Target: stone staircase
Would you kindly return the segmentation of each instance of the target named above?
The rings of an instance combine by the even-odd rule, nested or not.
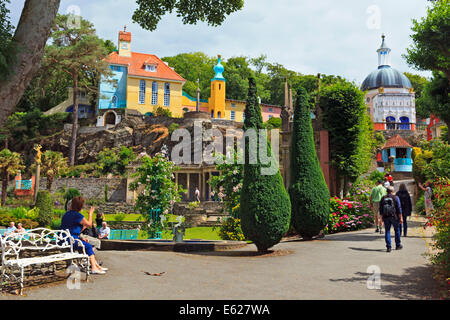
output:
[[[189,207],[189,203],[177,203],[174,207],[173,213],[176,215],[181,215],[185,217],[187,224],[193,227],[199,227],[197,226],[205,227],[220,226],[223,219],[229,215],[224,213],[222,204],[215,202],[210,201],[200,202],[199,207],[192,209]]]

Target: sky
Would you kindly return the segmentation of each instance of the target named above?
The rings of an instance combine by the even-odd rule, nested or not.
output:
[[[386,41],[391,50],[392,66],[402,72],[409,72],[429,76],[429,72],[420,72],[409,67],[402,56],[412,44],[411,35],[412,18],[419,19],[425,15],[429,1],[423,0],[245,0],[245,6],[241,11],[231,14],[220,27],[212,27],[203,22],[193,25],[183,25],[182,21],[174,14],[169,14],[163,17],[156,31],[151,32],[143,29],[131,19],[136,6],[135,0],[62,0],[59,12],[63,14],[75,6],[83,18],[92,22],[101,38],[111,40],[117,45],[118,33],[125,25],[132,34],[132,51],[155,54],[160,57],[171,56],[181,53],[201,51],[211,56],[222,55],[225,59],[235,56],[257,57],[265,53],[269,62],[282,64],[287,68],[303,74],[328,74],[339,75],[359,85],[369,73],[377,68],[377,50],[380,46],[382,33],[386,34]],[[17,25],[25,0],[12,0],[9,7],[13,24]]]

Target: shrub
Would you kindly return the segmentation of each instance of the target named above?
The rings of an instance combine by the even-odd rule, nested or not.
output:
[[[113,218],[114,218],[114,221],[119,222],[124,221],[126,217],[126,214],[122,213],[117,213],[119,214],[115,214]]]
[[[9,226],[9,223],[13,221],[15,222],[15,218],[9,214],[4,214],[0,215],[0,225],[3,226]]]
[[[289,196],[285,190],[280,172],[277,165],[275,174],[263,174],[262,170],[267,170],[274,159],[271,149],[266,137],[258,137],[257,149],[259,153],[261,144],[267,144],[267,152],[271,157],[269,165],[263,165],[259,162],[255,164],[248,163],[250,152],[248,143],[245,144],[245,155],[244,174],[240,205],[241,209],[240,214],[242,231],[246,238],[254,242],[259,252],[265,252],[271,247],[279,243],[289,227],[291,207]],[[247,104],[245,110],[245,115],[244,130],[255,130],[257,131],[263,127],[262,121],[261,108],[257,100],[257,93],[255,80],[250,77]]]
[[[376,170],[372,172],[369,177],[369,180],[374,183],[380,180],[383,180],[384,176],[385,175],[381,172],[377,170]]]
[[[53,216],[55,217],[62,218],[66,211],[67,210],[59,209],[53,209]]]
[[[61,225],[61,219],[52,219],[50,225],[50,229],[55,230],[59,230]]]
[[[39,223],[30,219],[21,219],[16,222],[18,223],[22,223],[22,227],[26,229],[33,229],[39,226]]]
[[[39,191],[37,195],[36,206],[39,210],[39,214],[37,218],[37,223],[38,221],[39,226],[43,227],[47,226],[51,223],[52,217],[53,206],[53,202],[51,198],[50,192],[46,191]]]
[[[27,219],[36,220],[38,218],[39,214],[39,208],[35,207],[35,208],[28,210],[27,211],[25,215],[26,220]]]
[[[373,223],[373,217],[370,209],[367,204],[363,204],[359,202],[355,201],[342,200],[336,197],[330,199],[330,211],[328,219],[328,224],[324,231],[325,233],[329,234],[341,232],[358,230],[370,227]]]
[[[174,123],[170,124],[170,125],[168,129],[170,135],[176,130],[179,128],[179,124],[177,123]]]
[[[188,205],[191,210],[192,210],[199,207],[200,203],[199,201],[195,201],[193,202],[189,202],[189,204]]]
[[[73,198],[77,196],[81,196],[81,195],[80,191],[74,188],[69,188],[64,194],[64,196],[63,196],[65,200],[65,205],[64,207],[66,211],[68,210],[67,205],[68,207],[68,202],[73,199]]]
[[[434,209],[428,219],[427,226],[434,226],[436,231],[435,235],[433,237],[435,241],[433,245],[434,249],[434,253],[430,261],[436,266],[435,271],[436,278],[443,284],[443,294],[444,298],[448,298],[450,286],[450,263],[449,265],[450,257],[450,188],[450,179],[447,177],[438,179],[435,183],[434,194],[435,192],[435,200],[433,201]]]
[[[426,214],[425,209],[424,195],[423,192],[422,193],[418,198],[416,201],[415,207],[415,211],[417,214],[424,215]]]
[[[160,106],[159,106],[154,109],[154,115],[157,116],[172,117],[172,113],[171,112],[168,108],[164,108]]]
[[[292,179],[289,191],[292,209],[292,222],[296,230],[303,238],[310,239],[314,236],[318,235],[323,228],[327,225],[329,212],[329,203],[330,195],[317,156],[314,142],[310,112],[307,95],[304,88],[299,88],[297,96],[297,103],[295,108],[291,154],[291,167]]]
[[[225,240],[240,241],[244,241],[245,237],[242,231],[240,219],[229,217],[222,224],[219,231],[219,235],[221,239]]]
[[[26,218],[26,214],[28,210],[26,208],[22,207],[16,207],[18,208],[14,208],[11,210],[11,214],[14,218],[19,219],[24,219]]]

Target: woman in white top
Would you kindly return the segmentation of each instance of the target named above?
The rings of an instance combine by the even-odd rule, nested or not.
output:
[[[431,186],[431,181],[430,183],[429,181],[424,184],[426,185],[419,184],[419,186],[424,192],[424,196],[425,210],[427,215],[429,215],[434,208],[433,205],[432,200],[432,196],[433,192]]]

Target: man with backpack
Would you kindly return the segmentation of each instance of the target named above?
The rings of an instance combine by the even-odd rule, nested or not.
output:
[[[382,198],[380,202],[380,214],[383,220],[385,227],[385,237],[387,252],[391,252],[391,238],[390,229],[392,225],[395,235],[396,250],[399,250],[403,248],[400,237],[400,226],[403,222],[402,211],[401,204],[399,199],[394,193],[394,187],[387,187],[387,195]]]

